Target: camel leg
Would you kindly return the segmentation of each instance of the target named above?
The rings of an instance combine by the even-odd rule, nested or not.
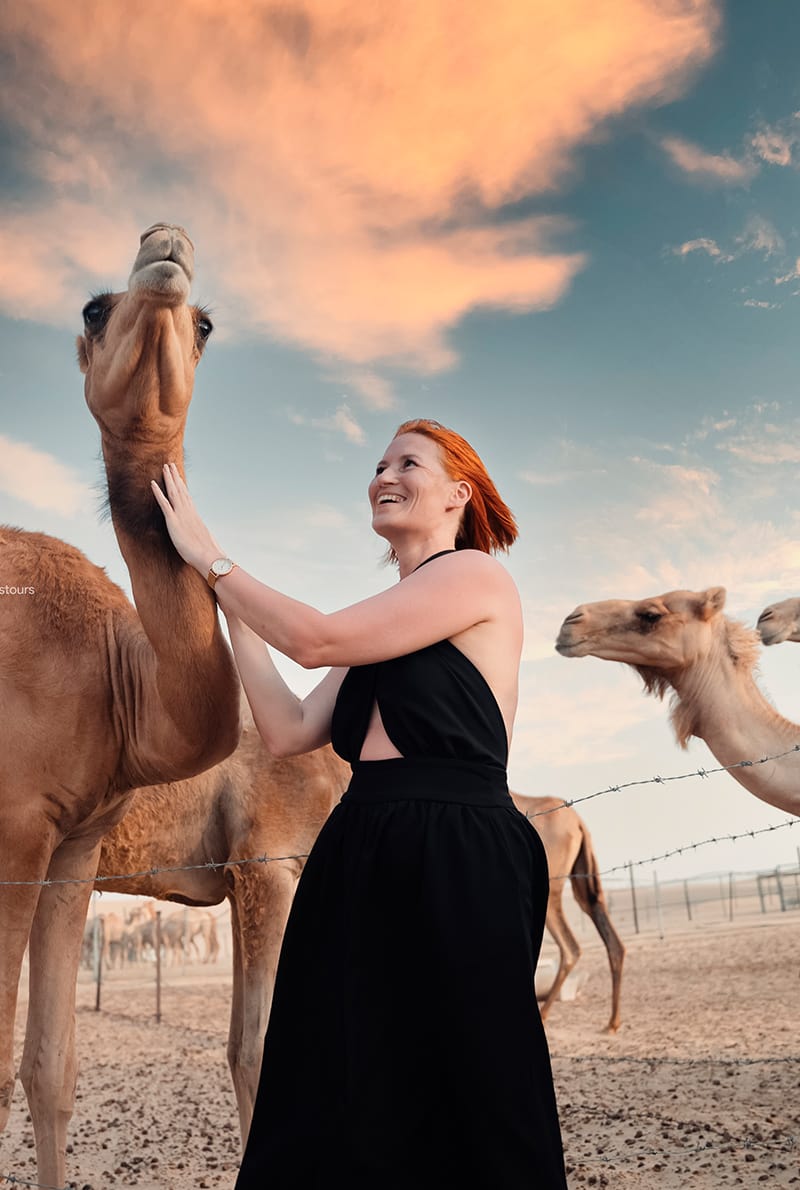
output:
[[[77,1065],[75,1046],[75,988],[87,911],[92,889],[91,879],[97,871],[100,847],[84,840],[65,841],[54,854],[47,877],[87,879],[87,883],[43,887],[30,938],[30,1000],[26,1035],[20,1074],[27,1096],[36,1142],[38,1177],[45,1185],[62,1186],[65,1180],[65,1157],[67,1129],[74,1105]]]
[[[612,981],[612,1010],[610,1019],[605,1031],[612,1034],[618,1031],[620,1023],[620,1001],[622,970],[626,949],[610,920],[603,900],[597,900],[590,909],[590,915],[607,949]]]
[[[559,949],[559,967],[553,983],[540,1008],[541,1018],[545,1020],[552,1005],[557,998],[565,980],[576,964],[581,953],[580,947],[566,920],[562,907],[563,879],[557,879],[550,882],[549,894],[545,925]]]
[[[26,886],[0,886],[0,1133],[7,1127],[15,1081],[15,1070],[13,1046],[16,1006],[22,964],[41,892],[41,885],[34,884]],[[4,881],[43,879],[46,875],[51,852],[57,844],[54,832],[46,830],[42,819],[33,815],[28,824],[28,835],[22,833],[20,821],[0,819],[0,838],[9,844],[3,851],[0,867]]]
[[[621,1018],[620,1011],[620,1001],[622,970],[626,950],[608,915],[596,860],[588,835],[584,828],[582,846],[571,873],[573,893],[579,906],[592,920],[606,947],[612,979],[612,1010],[610,1020],[604,1031],[614,1034],[619,1028]]]
[[[270,1011],[280,948],[297,881],[295,866],[276,863],[261,868],[251,864],[228,870],[233,882],[230,894],[234,976],[231,1018],[229,1031],[228,1056],[239,1113],[242,1144],[246,1143],[251,1123],[260,1073],[264,1039]]]

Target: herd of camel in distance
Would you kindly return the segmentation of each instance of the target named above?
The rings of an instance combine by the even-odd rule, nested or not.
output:
[[[86,306],[78,348],[87,404],[99,427],[113,529],[130,575],[134,603],[75,547],[40,533],[0,527],[0,580],[13,588],[35,587],[35,597],[1,599],[0,655],[3,713],[0,724],[0,1123],[5,1128],[15,1083],[13,1028],[23,952],[29,952],[30,996],[20,1075],[33,1121],[39,1181],[56,1187],[65,1184],[65,1150],[76,1085],[75,987],[90,896],[97,877],[118,876],[96,887],[195,906],[230,904],[233,972],[228,1054],[244,1139],[250,1123],[280,942],[303,859],[347,783],[350,768],[327,747],[307,755],[277,759],[267,752],[246,712],[234,663],[221,629],[212,591],[173,549],[149,485],[168,458],[183,466],[183,438],[196,367],[212,327],[205,313],[188,302],[195,250],[183,229],[159,223],[143,234],[126,291],[93,298]],[[757,632],[725,617],[722,587],[699,592],[677,591],[638,602],[618,600],[581,605],[563,622],[556,647],[564,657],[596,656],[635,667],[649,692],[673,695],[672,721],[679,743],[700,736],[722,765],[785,753],[780,759],[730,772],[751,794],[794,815],[800,812],[800,727],[781,716],[760,692],[753,673],[760,644],[800,639],[797,599],[774,605],[760,615]],[[580,952],[562,911],[562,887],[569,876],[578,905],[592,918],[608,950],[612,979],[611,1032],[620,1026],[619,995],[624,948],[608,916],[590,836],[579,814],[556,799],[513,796],[518,808],[536,819],[553,875],[546,924],[560,951],[559,972],[541,1007],[545,1017]],[[236,862],[264,855],[290,858],[258,863]],[[134,878],[118,874],[160,869]]]

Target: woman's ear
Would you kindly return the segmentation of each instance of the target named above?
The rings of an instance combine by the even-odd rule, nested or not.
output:
[[[453,490],[452,498],[454,507],[463,507],[468,503],[472,496],[472,487],[467,480],[459,480]]]

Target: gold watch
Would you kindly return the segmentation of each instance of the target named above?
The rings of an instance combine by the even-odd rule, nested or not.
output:
[[[207,577],[207,582],[213,591],[219,578],[229,575],[238,565],[229,558],[222,557],[213,561],[210,567]]]

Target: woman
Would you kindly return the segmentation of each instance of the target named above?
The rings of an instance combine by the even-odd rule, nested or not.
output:
[[[401,424],[369,486],[373,530],[388,541],[401,581],[385,592],[328,616],[265,586],[226,559],[197,514],[174,464],[164,468],[166,495],[153,485],[176,549],[212,583],[228,620],[235,655],[257,727],[268,747],[279,756],[309,751],[328,742],[354,767],[352,783],[320,833],[299,883],[281,953],[254,1117],[236,1188],[392,1190],[565,1190],[566,1184],[548,1051],[534,995],[534,971],[542,936],[548,892],[547,859],[536,831],[509,799],[505,765],[516,705],[522,634],[520,601],[511,577],[489,552],[508,548],[517,535],[513,518],[469,443],[434,421],[418,420]],[[320,684],[302,701],[290,692],[270,660],[264,641],[307,668],[332,667]]]

